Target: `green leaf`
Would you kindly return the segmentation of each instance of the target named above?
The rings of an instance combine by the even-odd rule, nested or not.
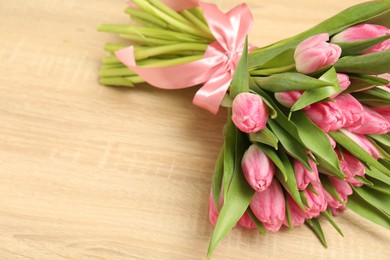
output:
[[[238,94],[239,94],[243,92],[248,92],[249,90],[249,83],[248,62],[248,37],[246,37],[245,46],[241,57],[237,67],[235,71],[233,79],[230,88],[230,94],[233,100]]]
[[[336,189],[332,182],[330,181],[328,177],[322,174],[320,174],[321,183],[325,190],[334,198],[341,203],[344,204],[344,203],[342,199]]]
[[[372,177],[368,176],[368,174],[366,174],[366,178],[374,185],[370,186],[365,186],[370,189],[376,190],[387,195],[390,195],[390,184],[386,184],[386,183]]]
[[[368,169],[370,168],[366,168],[366,175],[367,175],[386,184],[389,185],[390,185],[390,177],[384,174],[379,170],[374,168]]]
[[[350,73],[369,74],[376,75],[390,72],[390,50],[386,50],[384,51],[376,52],[363,55],[355,56],[346,56],[338,60],[334,66],[338,72]]]
[[[319,24],[304,32],[290,38],[281,41],[272,45],[255,50],[249,56],[249,68],[251,69],[262,66],[277,56],[289,49],[294,47],[303,40],[309,37],[317,34],[326,32],[333,35],[351,26],[373,18],[387,12],[390,8],[390,1],[371,1],[365,3],[359,4],[351,7],[343,11]]]
[[[295,201],[300,208],[305,211],[305,207],[304,206],[298,190],[294,171],[288,156],[283,150],[284,149],[279,149],[278,153],[280,160],[281,161],[283,165],[285,170],[285,174],[287,175],[287,180],[286,180],[281,172],[281,168],[279,172],[278,169],[275,173],[276,177],[285,189],[291,196]],[[270,156],[271,160],[273,159]],[[278,166],[276,163],[275,164]]]
[[[252,78],[260,88],[272,92],[280,92],[296,90],[310,90],[319,88],[329,86],[329,83],[300,73],[290,72],[275,74],[270,76],[264,77],[252,77]]]
[[[238,172],[234,174],[231,182],[230,187],[225,198],[225,202],[221,210],[209,245],[208,252],[208,258],[209,258],[217,245],[229,232],[246,211],[251,201],[254,194],[254,190],[248,185],[240,166]]]
[[[317,218],[312,218],[314,219],[310,219],[306,220],[306,223],[312,230],[316,235],[325,248],[327,248],[327,244],[326,239],[323,232],[319,221]]]
[[[233,100],[230,95],[226,94],[225,95],[221,103],[221,106],[227,108],[231,108],[232,106]]]
[[[390,11],[388,11],[384,13],[371,19],[367,21],[366,22],[366,23],[371,24],[381,25],[386,27],[390,28]]]
[[[373,206],[380,210],[381,210],[388,214],[390,219],[390,195],[382,193],[382,192],[376,190],[370,189],[364,185],[364,186],[358,188],[354,187],[352,187],[355,193],[356,193],[362,198]]]
[[[387,168],[374,158],[366,151],[360,146],[347,136],[343,133],[340,131],[334,131],[336,132],[332,132],[328,133],[334,140],[348,151],[358,159],[368,164],[369,165],[374,167],[381,171],[385,174],[390,176],[390,170]]]
[[[297,141],[301,142],[298,133],[297,128],[294,123],[287,118],[283,112],[278,106],[274,100],[263,90],[259,87],[257,85],[253,80],[250,80],[250,87],[254,92],[259,94],[267,103],[267,105],[271,106],[276,111],[277,115],[277,117],[273,119],[285,130],[293,136]]]
[[[382,144],[387,146],[390,147],[390,135],[388,134],[384,134],[380,135],[367,135],[371,138]]]
[[[353,178],[357,181],[362,183],[363,185],[368,186],[373,186],[373,183],[367,179],[363,176],[356,176]]]
[[[390,230],[390,217],[386,213],[381,210],[378,209],[369,203],[356,193],[354,193],[348,197],[348,201],[346,205],[347,207],[356,213],[365,218],[375,223],[384,227],[389,230]]]
[[[325,87],[323,87],[305,91],[302,95],[293,106],[290,111],[295,111],[300,110],[310,105],[325,99],[337,93],[341,92],[341,88],[338,82],[336,70],[333,67],[327,71],[320,79],[322,81],[327,82],[328,85]]]
[[[289,195],[285,194],[285,202],[286,216],[287,222],[289,226],[290,231],[292,231],[293,227],[292,221],[290,208],[290,204],[288,202],[288,196]]]
[[[388,84],[389,82],[385,79],[378,77],[370,75],[350,74],[349,76],[351,83],[349,87],[345,90],[344,89],[344,93],[350,93],[362,90],[369,87],[374,86],[383,86]]]
[[[380,143],[379,144],[371,138],[367,136],[366,136],[367,138],[377,150],[379,153],[381,158],[388,161],[390,160],[390,154],[384,149],[382,147]]]
[[[341,229],[336,223],[334,220],[332,215],[329,209],[327,209],[327,210],[321,213],[321,215],[325,217],[330,223],[337,231],[343,238],[344,236],[344,235]]]
[[[219,211],[219,202],[220,194],[222,186],[224,166],[224,145],[223,145],[220,152],[214,169],[214,173],[212,183],[212,192],[214,200],[214,201],[217,211]]]
[[[279,141],[275,134],[268,128],[265,128],[255,133],[249,135],[249,138],[251,142],[255,142],[262,143],[266,144],[272,147],[276,150],[278,149],[278,143]]]
[[[374,38],[373,38],[366,40],[350,42],[336,42],[330,41],[333,43],[339,45],[342,49],[342,54],[343,56],[350,55],[358,55],[369,49],[377,44],[382,42],[388,39],[390,39],[390,34],[385,35],[381,36]]]
[[[316,155],[317,160],[321,160],[321,162],[325,163],[326,169],[332,173],[340,178],[344,178],[345,176],[340,167],[339,162],[337,155],[332,147],[330,142],[328,138],[325,133],[312,122],[303,112],[299,111],[292,114],[292,121],[294,121],[297,127],[299,136],[302,141],[307,148]]]
[[[226,202],[226,197],[231,184],[232,180],[236,174],[241,171],[241,162],[242,156],[245,150],[244,145],[244,134],[236,128],[231,118],[231,109],[229,109],[228,116],[228,120],[224,128],[225,141],[224,154],[224,163],[223,167],[224,171],[224,192],[223,196]]]
[[[303,204],[305,207],[310,208],[309,204],[308,203],[307,198],[305,194],[306,194],[305,191],[299,191],[299,194]]]
[[[299,142],[295,139],[292,136],[273,120],[268,120],[268,124],[275,135],[276,135],[280,142],[283,146],[291,155],[292,156],[301,162],[305,167],[311,171],[312,170],[310,165],[308,161],[308,157],[306,151],[306,147]]]
[[[353,93],[353,96],[360,102],[365,104],[369,106],[378,107],[383,107],[390,106],[390,102],[379,97],[375,96],[362,92],[356,92],[358,93]]]
[[[380,98],[381,100],[388,101],[390,102],[390,93],[387,91],[383,89],[376,87],[369,89],[362,92],[363,93]]]
[[[247,212],[252,221],[254,222],[258,231],[264,236],[266,235],[266,231],[265,230],[262,222],[260,221],[259,221],[250,208],[251,207],[248,207]]]
[[[267,105],[270,117],[273,119],[277,118],[278,114],[277,109],[276,111],[275,105],[270,98],[265,92],[257,92],[252,89],[262,90],[256,85],[257,84],[253,81],[252,77],[249,77],[249,84],[251,91],[249,92],[252,92],[261,96],[262,99],[266,104]]]
[[[271,69],[289,66],[289,65],[294,64],[295,64],[294,56],[295,50],[295,48],[290,48],[275,57],[266,63],[262,66],[262,69]]]

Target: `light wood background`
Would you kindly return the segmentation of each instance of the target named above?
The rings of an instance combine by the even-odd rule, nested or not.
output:
[[[132,89],[111,88],[98,85],[97,80],[98,67],[105,53],[102,49],[105,42],[116,41],[116,36],[95,32],[100,23],[126,23],[129,19],[122,13],[127,1],[97,0],[28,0],[0,0],[0,259],[204,259],[212,229],[208,221],[208,199],[214,163],[222,141],[222,129],[225,119],[225,112],[215,116],[192,105],[191,100],[196,90],[162,91],[145,85]],[[286,229],[263,237],[255,231],[249,231],[238,228],[232,231],[216,250],[213,259],[390,259],[390,233],[350,212],[336,218],[345,233],[345,238],[340,237],[330,225],[324,222],[329,248],[325,250],[306,225],[296,229],[291,233]],[[256,20],[250,41],[259,46],[271,43],[304,30],[351,5],[363,2],[359,0],[262,0],[248,1]],[[225,11],[242,1],[237,0],[214,1]]]

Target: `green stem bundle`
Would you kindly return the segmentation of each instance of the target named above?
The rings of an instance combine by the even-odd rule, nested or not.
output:
[[[104,49],[111,54],[105,58],[99,74],[100,78],[100,83],[104,85],[121,86],[133,86],[144,81],[141,77],[121,63],[114,55],[115,52],[127,46],[134,45],[136,65],[148,67],[167,66],[177,65],[194,61],[201,59],[208,46],[214,39],[199,7],[179,12],[173,10],[164,4],[157,0],[134,0],[133,3],[139,8],[129,7],[125,9],[125,13],[129,14],[134,24],[122,25],[103,24],[98,27],[98,31],[105,32],[114,33],[129,43],[107,43]]]

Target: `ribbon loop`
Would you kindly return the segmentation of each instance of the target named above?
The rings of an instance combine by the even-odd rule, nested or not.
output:
[[[116,57],[124,64],[135,72],[148,83],[156,87],[164,89],[180,89],[189,87],[200,84],[205,84],[196,94],[193,101],[194,104],[216,114],[223,99],[230,86],[235,70],[244,49],[245,38],[252,26],[253,22],[253,18],[247,5],[242,4],[234,8],[225,14],[218,9],[214,4],[210,4],[199,2],[199,5],[202,10],[211,32],[217,41],[210,44],[201,60],[179,65],[163,67],[140,67],[136,65],[133,46],[115,52]],[[183,5],[177,6],[172,1],[164,1],[171,7],[176,10],[181,10]]]

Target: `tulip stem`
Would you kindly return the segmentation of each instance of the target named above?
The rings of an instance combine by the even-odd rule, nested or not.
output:
[[[99,76],[103,78],[104,77],[109,77],[128,76],[133,76],[137,75],[135,72],[125,67],[122,67],[118,68],[101,68],[99,72]]]
[[[291,71],[295,69],[295,64],[292,64],[287,66],[275,68],[265,69],[254,70],[250,72],[250,75],[253,76],[266,76],[275,74],[280,73],[287,72]]]
[[[147,2],[148,1],[136,0],[132,1],[142,9],[159,18],[168,24],[173,28],[179,31],[210,40],[214,40],[210,36],[200,30],[195,26],[191,24],[183,17],[179,14],[175,12],[160,2],[151,0]]]
[[[196,16],[188,10],[185,10],[181,12],[182,15],[189,20],[201,30],[208,35],[209,38],[214,38],[210,31],[210,30],[207,24],[204,23],[200,18]]]
[[[163,46],[151,47],[141,47],[135,46],[135,52],[134,50],[135,59],[138,60],[146,59],[150,57],[157,56],[165,54],[173,54],[173,53],[177,54],[184,51],[198,51],[205,52],[208,46],[208,44],[197,43],[178,43],[180,44],[175,44]]]
[[[145,82],[141,77],[137,76],[132,76],[130,77],[107,77],[100,78],[100,84],[104,85],[115,86],[133,87],[135,83],[136,84]]]
[[[130,15],[132,20],[136,22],[138,22],[144,25],[149,24],[153,24],[153,29],[157,26],[161,28],[168,28],[168,24],[162,20],[155,16],[141,9],[137,9],[129,7],[125,9],[125,13],[129,14]]]

